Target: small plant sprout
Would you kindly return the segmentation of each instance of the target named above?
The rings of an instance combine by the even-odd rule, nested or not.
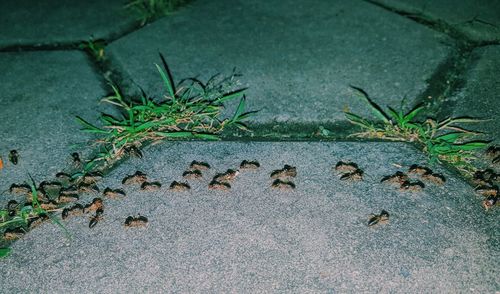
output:
[[[142,25],[157,18],[170,14],[180,6],[188,2],[188,0],[132,0],[127,3],[124,8],[136,14],[138,18]]]
[[[233,91],[228,91],[235,83],[233,74],[232,79],[225,79],[220,82],[213,78],[205,84],[195,79],[184,80],[178,88],[174,85],[172,76],[162,55],[160,54],[164,67],[156,66],[163,82],[167,93],[162,101],[156,102],[142,94],[139,101],[126,101],[116,86],[112,86],[115,95],[104,98],[102,101],[116,106],[122,110],[123,116],[117,117],[107,114],[102,114],[101,119],[103,126],[98,127],[77,116],[77,119],[83,125],[83,131],[92,133],[98,136],[96,144],[100,146],[101,151],[91,162],[105,162],[109,163],[120,158],[132,148],[140,148],[144,143],[161,141],[167,139],[196,139],[217,140],[220,132],[229,126],[235,126],[247,131],[246,125],[242,121],[254,112],[245,112],[245,104],[244,89]],[[220,118],[225,102],[236,99],[241,99],[232,117],[223,119]]]
[[[98,61],[103,61],[105,58],[104,52],[105,46],[106,44],[104,40],[98,39],[100,40],[95,40],[91,37],[88,41],[84,42],[79,45],[79,48],[86,51],[94,58]]]
[[[470,160],[474,158],[473,151],[485,147],[487,142],[476,140],[468,142],[468,138],[481,133],[464,129],[456,124],[479,122],[483,120],[465,117],[449,118],[439,121],[432,118],[427,118],[422,121],[415,120],[416,116],[422,113],[425,108],[423,105],[419,105],[405,113],[401,110],[397,111],[389,106],[387,112],[369,98],[368,94],[360,88],[351,86],[352,88],[361,99],[368,104],[378,121],[372,121],[350,112],[345,112],[346,117],[351,123],[360,127],[365,131],[353,134],[358,137],[377,138],[398,141],[408,141],[418,143],[428,155],[431,162],[442,161],[449,163],[464,171],[469,171],[472,169],[470,165]]]

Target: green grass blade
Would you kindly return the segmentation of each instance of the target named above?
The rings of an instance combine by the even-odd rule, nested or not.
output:
[[[216,141],[220,139],[219,136],[210,134],[200,133],[196,133],[195,132],[194,137],[197,138],[203,139]]]
[[[193,133],[191,132],[182,131],[174,132],[164,132],[156,131],[158,132],[153,132],[157,135],[170,138],[190,138],[194,137]]]
[[[237,98],[241,97],[245,93],[246,89],[245,87],[245,89],[241,89],[237,91],[223,95],[223,96],[218,98],[214,100],[214,103],[221,104],[227,101]]]
[[[78,116],[76,116],[77,121],[84,126],[84,130],[83,128],[82,131],[94,133],[99,133],[106,134],[109,132],[104,130],[103,130],[89,123],[80,117]]]
[[[240,115],[242,115],[244,111],[245,107],[245,99],[244,95],[240,100],[239,104],[235,113],[234,114],[232,120],[231,118],[231,122],[237,122],[239,119]]]
[[[375,129],[372,123],[371,123],[365,119],[357,115],[351,113],[345,112],[346,118],[352,123],[367,129],[373,130]]]
[[[404,116],[404,121],[406,122],[410,122],[420,111],[424,109],[424,106],[418,106],[416,107]]]
[[[371,100],[366,92],[362,89],[351,85],[350,87],[356,91],[357,95],[355,95],[363,99],[370,107],[375,116],[381,120],[385,123],[390,123],[390,120],[388,116],[380,107],[380,106],[375,103]]]
[[[170,97],[174,102],[175,100],[175,86],[173,81],[173,77],[166,61],[164,57],[160,52],[159,54],[164,68],[166,72],[166,73],[157,65],[156,65],[164,82],[165,86],[166,86],[169,93]]]
[[[4,258],[8,256],[11,253],[12,249],[10,248],[0,248],[0,258]]]
[[[462,136],[463,136],[463,133],[455,132],[451,133],[450,133],[438,136],[434,138],[435,140],[440,141],[444,141],[448,143],[453,143]]]

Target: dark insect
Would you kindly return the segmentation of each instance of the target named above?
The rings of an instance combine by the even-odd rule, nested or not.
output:
[[[389,220],[389,214],[387,211],[383,210],[382,210],[380,214],[371,214],[369,219],[368,221],[368,225],[369,227],[374,226],[378,224],[384,224],[388,222]]]
[[[400,171],[397,171],[395,174],[383,177],[381,181],[381,183],[387,182],[388,183],[397,184],[401,185],[402,184],[409,179],[408,175]]]
[[[104,212],[103,209],[104,208],[101,208],[97,209],[95,214],[90,220],[89,224],[89,228],[92,228],[96,226],[98,222],[102,220],[102,216]]]
[[[201,179],[202,177],[202,172],[199,170],[187,170],[189,171],[185,171],[182,176],[187,179]]]
[[[69,181],[71,177],[68,173],[60,172],[56,174],[55,177],[61,180],[68,181]]]
[[[420,175],[423,175],[427,173],[432,173],[432,170],[429,168],[424,166],[416,165],[418,164],[412,164],[408,170],[408,173]]]
[[[497,205],[498,205],[499,201],[498,200],[498,196],[488,196],[482,203],[483,207],[487,210],[488,210]]]
[[[10,162],[15,165],[17,165],[19,160],[19,155],[17,151],[18,150],[11,150],[8,157]]]
[[[161,183],[157,182],[145,182],[141,184],[141,190],[146,191],[158,191],[161,187]]]
[[[478,193],[486,197],[492,196],[497,198],[499,189],[498,186],[494,185],[495,186],[481,186],[475,189]]]
[[[147,181],[147,177],[146,174],[140,171],[136,171],[133,175],[129,175],[125,177],[122,181],[122,184],[126,185],[137,184],[141,185],[143,183]]]
[[[32,191],[30,186],[26,184],[12,184],[9,189],[9,192],[13,194],[17,194],[30,195]]]
[[[195,170],[200,170],[200,171],[209,169],[211,168],[209,164],[205,162],[193,161],[192,161],[190,165],[190,169]]]
[[[54,200],[47,200],[49,201],[40,202],[40,208],[44,209],[45,210],[51,211],[52,210],[56,210],[58,207],[58,203]]]
[[[85,193],[98,194],[99,192],[99,188],[94,184],[89,184],[81,183],[77,186],[79,194],[80,193]]]
[[[84,209],[84,207],[80,204],[76,204],[72,207],[63,209],[61,217],[63,218],[61,219],[65,219],[70,216],[80,215],[83,213]]]
[[[131,216],[127,217],[124,224],[127,227],[141,227],[145,226],[148,222],[148,220],[146,217],[139,215],[135,217]]]
[[[363,176],[364,172],[360,169],[356,169],[355,171],[346,173],[341,176],[340,179],[341,180],[345,180],[358,181],[363,180]]]
[[[28,222],[28,227],[30,230],[38,226],[44,222],[45,221],[49,220],[49,216],[45,214],[43,214],[31,219]]]
[[[495,164],[500,163],[500,155],[498,157],[497,155],[494,159],[493,157],[492,163]]]
[[[218,174],[214,176],[213,181],[220,182],[230,182],[234,180],[239,173],[239,171],[237,170],[228,169],[225,173]]]
[[[93,201],[84,207],[84,213],[88,213],[90,211],[95,211],[104,209],[104,204],[102,199],[100,198],[94,198]]]
[[[21,238],[26,232],[22,227],[18,227],[16,228],[9,228],[4,231],[3,238],[6,240],[15,240]]]
[[[275,179],[271,185],[272,188],[281,190],[288,191],[295,189],[295,187],[296,187],[294,183],[290,181],[286,181],[279,179]]]
[[[408,180],[403,183],[402,183],[400,187],[402,191],[418,192],[422,190],[425,186],[423,182],[416,180],[418,181],[413,182]]]
[[[143,154],[141,150],[138,147],[134,146],[129,146],[124,148],[124,151],[131,156],[141,159],[143,158]]]
[[[109,188],[105,188],[103,192],[103,196],[113,199],[118,199],[126,196],[126,194],[124,190],[120,189],[112,189],[108,187]]]
[[[79,153],[75,152],[71,154],[73,164],[77,165],[81,165],[82,164]]]
[[[208,188],[208,189],[213,190],[217,190],[228,191],[231,189],[231,185],[229,183],[225,182],[224,182],[213,181],[209,183]]]
[[[74,202],[79,200],[79,195],[77,194],[59,194],[58,201],[60,203],[67,203]]]
[[[296,167],[293,167],[289,165],[284,165],[283,169],[276,170],[272,172],[270,176],[272,179],[285,178],[292,178],[296,177],[297,173]]]
[[[496,157],[500,155],[500,146],[497,146],[493,145],[489,147],[488,147],[486,151],[486,155],[492,157]]]
[[[19,207],[19,203],[15,200],[10,200],[7,204],[6,209],[8,210],[8,214],[10,217],[14,217],[17,213],[18,207]]]
[[[172,191],[179,192],[187,191],[191,189],[190,188],[189,184],[175,181],[173,181],[170,185],[169,189]]]
[[[240,165],[240,169],[249,170],[254,170],[259,168],[260,166],[259,162],[255,161],[253,161],[243,160]]]
[[[422,179],[429,181],[438,185],[442,185],[444,184],[446,180],[444,176],[440,174],[436,173],[426,173],[422,175]]]
[[[335,170],[342,172],[353,172],[358,169],[358,165],[356,163],[350,162],[339,161],[336,165],[335,168]]]
[[[102,179],[103,175],[101,172],[92,172],[87,174],[82,177],[82,183],[91,185],[96,183],[100,180]]]

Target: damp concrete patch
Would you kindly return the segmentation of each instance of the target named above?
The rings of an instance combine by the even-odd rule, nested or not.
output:
[[[400,105],[404,97],[407,106],[411,106],[428,85],[427,81],[438,66],[446,60],[450,52],[454,50],[453,42],[446,36],[403,17],[371,4],[362,2],[328,1],[213,1],[199,0],[175,14],[160,20],[110,44],[107,51],[114,65],[134,81],[130,88],[137,90],[139,84],[150,96],[161,97],[166,93],[154,64],[161,63],[158,53],[164,54],[176,80],[195,77],[205,82],[214,74],[230,75],[234,67],[242,75],[239,79],[242,87],[247,87],[247,109],[260,111],[249,120],[262,124],[285,123],[333,123],[346,120],[342,110],[349,110],[370,116],[370,112],[364,103],[353,94],[350,85],[362,88],[380,105]]]
[[[426,185],[421,192],[402,191],[395,185],[380,182],[383,177],[399,171],[405,172],[413,164],[425,164],[427,159],[410,145],[400,143],[268,142],[184,142],[158,145],[147,148],[143,159],[132,159],[118,167],[99,183],[100,188],[123,188],[128,194],[121,199],[104,199],[104,218],[92,229],[88,228],[90,215],[73,217],[62,222],[73,236],[68,240],[57,226],[49,223],[36,228],[14,244],[12,254],[2,262],[0,281],[5,292],[41,292],[52,291],[113,293],[118,292],[298,292],[470,292],[493,293],[500,290],[498,270],[499,240],[498,213],[485,213],[470,186],[437,165],[431,169],[447,178],[443,186],[412,176],[413,180],[422,180]],[[149,181],[158,181],[163,185],[158,192],[146,192],[135,186],[122,186],[122,179],[138,170],[145,172]],[[271,174],[286,164],[296,168],[296,176],[288,179],[295,184],[295,189],[283,190],[272,188]],[[341,181],[342,174],[333,169],[339,161],[354,162],[365,172],[361,181]],[[214,175],[238,168],[240,172],[231,182],[231,190],[209,190],[208,186]],[[202,179],[188,180],[181,177],[193,160],[207,162],[212,168],[202,171]],[[140,215],[149,218],[146,227],[124,228],[126,217]],[[379,214],[384,209],[390,214],[388,223],[367,226],[371,214]],[[187,182],[191,188],[183,193],[168,189],[173,181]],[[258,161],[261,166],[254,170],[241,170],[240,165],[243,160]],[[99,194],[82,196],[81,203],[86,204]]]
[[[2,14],[0,21],[0,48],[20,46],[55,46],[59,44],[65,45],[77,42],[88,41],[91,36],[95,39],[115,37],[135,24],[135,16],[123,8],[125,1],[121,0],[101,1],[96,0],[84,1],[61,1],[55,0],[41,1],[19,0],[5,0],[0,2],[0,10]]]
[[[450,0],[440,0],[436,1],[420,0],[368,0],[408,14],[413,17],[420,17],[437,22],[443,21],[472,40],[479,42],[496,42],[500,41],[500,2],[493,0],[485,0],[481,1],[469,0],[456,1]]]
[[[106,93],[101,87],[101,82],[90,65],[85,54],[81,52],[52,51],[43,52],[0,53],[0,65],[2,72],[0,79],[0,112],[2,119],[0,130],[2,137],[0,141],[0,154],[5,165],[0,171],[0,184],[3,191],[13,183],[22,183],[29,179],[28,174],[32,175],[37,182],[53,179],[54,175],[63,169],[71,166],[71,152],[83,150],[90,151],[85,142],[92,138],[80,131],[81,126],[75,121],[78,114],[93,123],[97,121],[100,109],[106,111],[105,106],[99,106],[99,101]],[[19,157],[18,165],[14,165],[8,161],[9,150],[17,150]],[[2,191],[0,204],[3,208],[9,196]]]

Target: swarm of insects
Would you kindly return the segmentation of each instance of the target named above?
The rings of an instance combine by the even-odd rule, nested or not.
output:
[[[149,220],[145,217],[140,215],[136,216],[130,216],[126,218],[125,223],[124,222],[125,227],[143,227],[147,225],[148,221]]]
[[[79,195],[77,194],[59,194],[58,201],[60,203],[67,203],[74,202],[79,200]]]
[[[29,230],[33,229],[38,226],[42,224],[44,222],[48,220],[49,220],[49,216],[45,214],[44,214],[36,217],[32,218],[28,221],[28,228]]]
[[[83,176],[81,180],[82,182],[82,183],[91,185],[96,183],[103,178],[103,174],[100,172],[92,172]]]
[[[140,171],[136,171],[133,175],[129,175],[125,177],[122,181],[122,184],[127,185],[138,184],[140,185],[148,180],[146,174]]]
[[[389,214],[386,210],[382,210],[380,214],[371,214],[368,221],[368,226],[370,227],[374,226],[378,224],[384,224],[388,222],[389,220]]]
[[[493,170],[491,169],[486,169],[484,170],[479,170],[474,173],[473,178],[473,182],[477,185],[488,186],[492,186],[494,182],[498,181],[500,175]]]
[[[259,168],[260,166],[259,162],[255,161],[253,161],[243,160],[240,165],[240,169],[245,170],[254,170]]]
[[[9,241],[18,239],[22,237],[26,232],[23,228],[19,227],[15,228],[9,228],[5,230],[3,236],[4,240],[8,240]]]
[[[104,204],[102,199],[100,198],[94,198],[92,202],[88,204],[84,207],[84,213],[88,213],[90,211],[96,211],[100,209],[104,209]]]
[[[176,192],[180,192],[189,191],[190,189],[190,187],[188,183],[179,182],[175,181],[173,181],[170,185],[169,189],[172,191]]]
[[[222,182],[230,182],[234,180],[239,174],[239,172],[238,170],[228,169],[226,172],[218,174],[214,176],[213,181]]]
[[[9,192],[12,194],[31,195],[31,188],[29,185],[25,184],[12,184],[9,189]]]
[[[94,194],[98,194],[100,191],[98,187],[94,184],[90,184],[80,183],[77,187],[79,193],[85,193]]]

